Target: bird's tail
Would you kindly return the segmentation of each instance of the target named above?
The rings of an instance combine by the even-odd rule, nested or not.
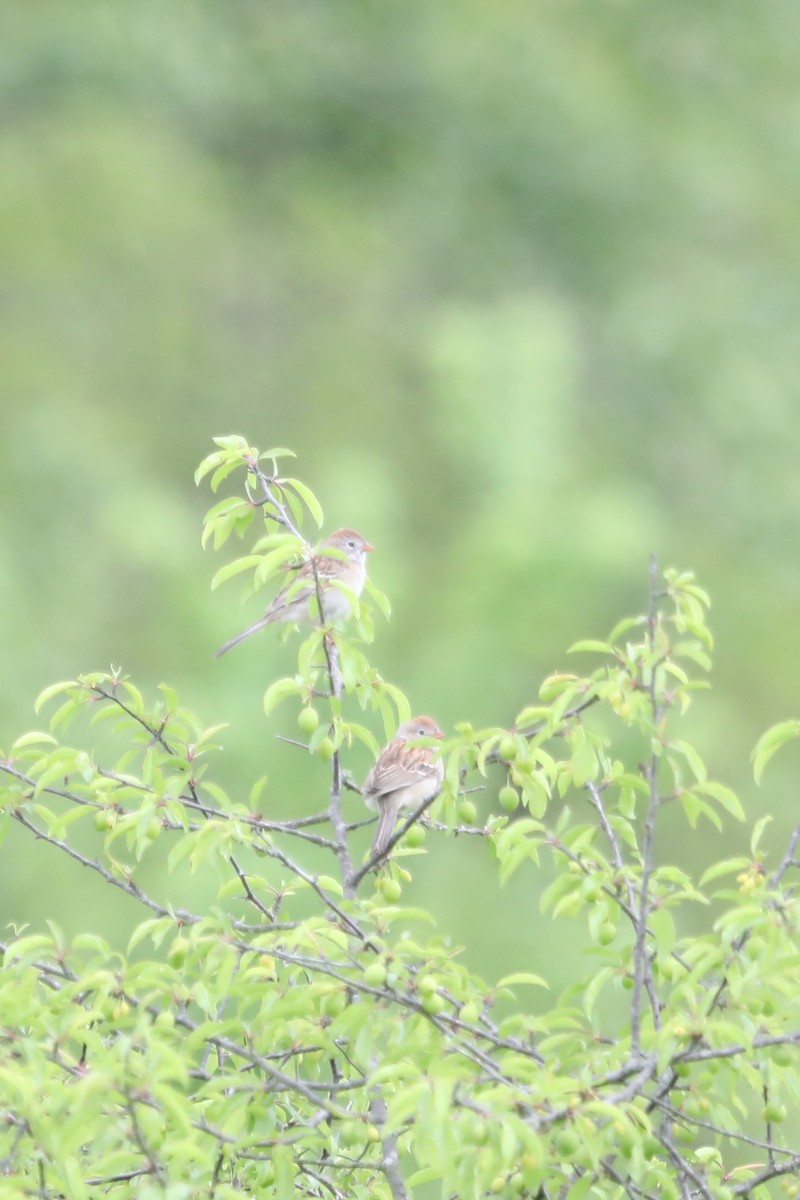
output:
[[[265,615],[257,621],[232,638],[216,651],[215,657],[220,657],[242,641],[264,628],[274,619],[270,615]]]
[[[370,854],[371,858],[379,857],[384,854],[395,831],[399,809],[399,804],[394,798],[391,797],[378,801],[378,822]]]

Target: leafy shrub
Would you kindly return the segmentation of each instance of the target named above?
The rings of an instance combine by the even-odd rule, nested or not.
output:
[[[374,753],[412,711],[406,696],[368,662],[376,610],[388,616],[387,600],[371,583],[346,629],[307,628],[299,634],[296,674],[271,682],[262,702],[297,708],[300,742],[318,761],[318,800],[291,820],[270,820],[258,809],[263,780],[245,798],[228,796],[212,776],[215,735],[166,686],[151,700],[121,674],[90,674],[45,689],[36,705],[52,707],[49,732],[25,733],[3,755],[2,821],[17,824],[132,898],[142,911],[123,955],[89,931],[66,941],[57,927],[6,938],[0,986],[0,1161],[7,1185],[22,1195],[373,1197],[398,1200],[409,1195],[675,1198],[770,1194],[776,1180],[794,1194],[800,1155],[783,1131],[798,1094],[800,956],[797,949],[796,832],[781,862],[768,874],[758,849],[768,816],[755,823],[747,855],[711,864],[699,882],[658,855],[659,818],[666,805],[681,809],[688,831],[745,815],[733,791],[709,777],[696,748],[672,731],[710,665],[706,597],[691,575],[652,566],[647,612],[571,649],[597,666],[586,674],[555,674],[508,726],[477,730],[464,721],[444,745],[446,784],[426,815],[419,810],[400,821],[389,865],[356,860],[342,802],[349,748],[360,740]],[[406,899],[414,855],[433,854],[451,829],[484,839],[495,858],[499,887],[527,862],[550,856],[557,871],[540,904],[548,914],[580,918],[593,966],[550,1004],[529,997],[547,982],[526,968],[487,984],[466,969]],[[288,451],[262,453],[228,436],[197,470],[216,489],[231,475],[245,483],[208,512],[204,537],[215,545],[256,532],[248,553],[222,567],[213,583],[248,573],[256,590],[278,578],[291,554],[308,552],[307,525],[323,516],[309,487],[278,472]],[[204,913],[166,903],[137,883],[137,865],[167,841],[169,870],[217,871],[220,881],[214,907]],[[61,740],[72,722],[110,723],[121,753],[112,760]],[[756,751],[756,772],[800,724],[788,721],[765,735]],[[682,935],[680,909],[715,901],[706,930]],[[471,791],[479,787],[491,815],[478,825]]]

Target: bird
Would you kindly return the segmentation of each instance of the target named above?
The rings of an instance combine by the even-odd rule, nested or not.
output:
[[[365,780],[362,795],[367,806],[378,813],[378,823],[369,857],[377,859],[384,855],[393,835],[401,809],[414,808],[435,797],[441,789],[444,773],[444,763],[435,746],[413,744],[414,739],[423,738],[443,739],[444,735],[430,716],[419,716],[404,722],[393,739],[384,747]]]
[[[321,548],[299,567],[291,580],[280,589],[261,618],[225,643],[215,654],[218,658],[233,647],[271,623],[315,621],[316,616],[317,578],[319,582],[324,622],[331,622],[347,618],[351,611],[351,599],[345,590],[336,585],[341,584],[357,597],[361,595],[366,578],[366,555],[375,548],[358,532],[350,528],[341,528],[329,536]],[[330,555],[326,550],[337,552]]]

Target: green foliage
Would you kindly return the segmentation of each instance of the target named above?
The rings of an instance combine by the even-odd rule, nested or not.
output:
[[[447,766],[442,794],[400,822],[386,868],[356,857],[357,827],[341,811],[349,751],[359,741],[374,752],[416,705],[375,671],[368,659],[373,607],[389,609],[374,587],[344,628],[315,627],[298,635],[296,672],[272,682],[262,703],[296,711],[299,751],[317,755],[318,797],[300,796],[292,820],[265,816],[271,782],[259,779],[246,797],[229,794],[219,780],[221,726],[206,726],[164,685],[151,700],[121,673],[89,674],[45,688],[35,708],[50,711],[50,730],[25,733],[1,756],[3,829],[13,822],[126,894],[141,911],[123,955],[90,931],[67,940],[58,928],[9,931],[0,978],[0,1151],[7,1183],[23,1194],[86,1196],[369,1196],[394,1200],[435,1187],[445,1196],[652,1197],[771,1195],[777,1180],[798,1174],[797,1131],[787,1119],[800,1100],[798,908],[792,879],[799,826],[781,862],[768,874],[759,847],[768,816],[753,828],[748,854],[716,862],[713,838],[726,819],[746,817],[733,790],[712,777],[687,734],[687,713],[709,663],[708,598],[691,575],[652,566],[647,612],[571,649],[591,664],[586,674],[554,673],[508,725],[477,729],[464,720],[442,748]],[[544,918],[578,922],[589,963],[558,997],[527,963],[492,983],[471,974],[422,908],[411,906],[414,855],[432,855],[449,834],[482,839],[496,864],[497,888],[527,865],[549,861],[553,879],[540,898]],[[215,544],[256,531],[249,552],[217,573],[216,582],[251,571],[253,588],[272,584],[280,566],[312,550],[303,526],[323,516],[308,486],[277,474],[282,449],[261,453],[240,438],[220,438],[196,476],[217,486],[243,476],[242,491],[209,511],[204,536]],[[139,865],[155,854],[178,883],[198,870],[218,880],[216,902],[206,912],[169,902],[139,884]],[[709,864],[699,881],[658,852],[666,815],[683,823],[687,836],[708,836]],[[767,733],[755,755],[757,772],[797,723]]]

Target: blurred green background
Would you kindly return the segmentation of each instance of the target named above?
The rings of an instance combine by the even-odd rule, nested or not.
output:
[[[776,813],[768,843],[776,853],[796,817],[796,752],[784,751],[759,792],[750,781],[749,748],[768,724],[799,713],[797,653],[800,402],[800,123],[800,10],[794,0],[642,3],[631,0],[372,2],[91,3],[17,0],[5,6],[0,43],[0,434],[2,438],[0,746],[36,724],[31,705],[40,687],[83,671],[121,665],[149,697],[164,680],[210,724],[231,721],[215,776],[238,796],[264,771],[271,776],[264,807],[292,796],[319,808],[323,770],[271,739],[294,715],[263,716],[261,691],[293,658],[270,632],[216,663],[213,649],[261,610],[240,605],[235,583],[210,594],[208,580],[225,559],[199,548],[200,523],[211,497],[191,479],[214,434],[240,432],[259,445],[289,445],[324,506],[327,528],[353,524],[378,546],[371,575],[395,606],[391,625],[380,624],[372,661],[442,724],[508,722],[552,669],[590,669],[564,653],[575,638],[600,635],[645,603],[648,557],[693,570],[712,595],[717,650],[713,691],[699,694],[688,729],[720,779],[740,789],[749,814]],[[485,845],[433,836],[405,898],[433,906],[441,929],[488,975],[519,965],[559,977],[570,937],[581,929],[539,917],[537,897],[551,870],[526,869],[500,894]],[[2,920],[57,918],[70,930],[92,927],[123,943],[137,910],[17,833],[5,843],[0,889]],[[676,824],[660,852],[696,868],[747,843],[741,828],[689,838]],[[195,903],[207,903],[214,884],[195,880]],[[368,765],[359,751],[349,767],[360,776]]]

